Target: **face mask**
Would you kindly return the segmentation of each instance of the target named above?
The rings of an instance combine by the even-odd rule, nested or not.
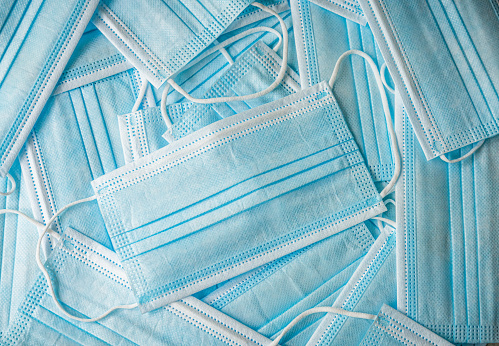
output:
[[[397,217],[401,231],[397,240],[397,253],[398,271],[397,284],[400,288],[397,307],[408,316],[451,342],[458,343],[486,343],[499,342],[499,316],[497,303],[499,295],[499,288],[496,281],[499,276],[499,263],[498,252],[499,236],[497,232],[497,196],[498,176],[495,172],[499,169],[496,157],[499,149],[499,138],[495,137],[488,140],[476,154],[458,164],[448,164],[439,160],[427,162],[410,124],[408,115],[397,117],[397,131],[402,138],[403,158],[403,178],[397,188],[396,197],[401,206],[397,209]],[[462,155],[470,149],[464,148],[456,156]]]
[[[33,258],[32,254],[38,238],[38,233],[35,227],[19,215],[11,215],[0,212],[0,266],[1,270],[0,281],[0,335],[7,330],[9,324],[14,316],[16,310],[22,301],[32,282],[39,273]],[[21,178],[21,173],[18,160],[16,160],[11,168],[11,172],[15,180],[21,183],[19,187],[9,196],[0,198],[0,209],[8,209],[25,214],[31,214],[31,209],[24,181]],[[0,189],[7,192],[8,187],[6,183],[2,181]]]
[[[396,277],[396,256],[395,252],[396,236],[394,229],[387,226],[378,237],[375,242],[331,307],[356,312],[364,312],[376,314],[384,303],[395,307],[397,298]],[[338,314],[329,313],[324,317],[307,345],[329,345],[333,344],[344,345],[354,345],[359,344],[371,325],[370,321],[345,316]]]
[[[243,54],[214,84],[203,98],[231,97],[256,93],[272,83],[278,75],[282,61],[275,52],[259,40],[254,46]],[[287,96],[299,90],[298,75],[288,68],[284,78],[278,86],[270,92],[257,98],[245,101],[223,102],[212,104],[195,104],[187,110],[179,121],[175,122],[171,121],[172,125],[163,136],[170,143],[216,121]]]
[[[310,0],[311,2],[339,15],[343,17],[353,21],[361,25],[366,25],[367,21],[360,5],[357,0]]]
[[[383,60],[369,28],[360,26],[305,0],[292,0],[291,4],[301,83],[302,87],[314,85],[330,76],[334,67],[333,62],[337,60],[342,53],[350,49],[357,49],[365,52],[372,57],[377,66],[382,66]],[[337,84],[333,90],[335,96],[358,145],[365,159],[374,181],[389,181],[394,174],[396,162],[391,154],[392,148],[388,131],[390,126],[384,116],[383,106],[380,100],[375,77],[363,60],[358,57],[351,57],[351,68],[343,66],[339,72]],[[388,98],[389,107],[393,109],[393,101],[390,94]]]
[[[132,69],[115,75],[54,96],[50,99],[41,116],[41,120],[35,127],[20,157],[21,165],[36,219],[46,223],[61,206],[91,194],[90,182],[97,177],[124,165],[116,114],[128,112],[133,106],[136,97],[133,85],[138,77]],[[66,227],[77,227],[85,231],[90,238],[110,248],[112,245],[106,231],[105,226],[97,206],[89,204],[67,212],[63,219],[58,219],[54,225],[54,230],[60,232]],[[61,166],[61,162],[70,162],[71,164]],[[42,250],[46,253],[50,252],[50,247]]]
[[[3,112],[0,121],[0,176],[5,176],[19,153],[40,113],[53,89],[98,3],[98,0],[70,0],[62,2],[55,0],[44,1],[11,1],[3,2],[0,12],[0,108]]]
[[[142,159],[95,180],[92,184],[114,246],[122,261],[143,311],[151,310],[250,270],[356,224],[385,210],[327,84],[321,84],[271,103],[216,122]],[[279,147],[273,144],[274,138],[280,138]],[[218,179],[220,171],[226,172],[223,180]],[[320,205],[320,209],[303,207],[309,205]],[[147,200],[154,200],[155,209]],[[248,223],[248,219],[260,221]]]
[[[499,68],[497,64],[499,20],[496,1],[446,2],[435,1],[415,2],[402,6],[399,1],[383,1],[359,0],[383,54],[396,86],[401,92],[402,99],[418,140],[428,160],[452,151],[495,135],[499,132],[497,121],[499,114]]]
[[[219,51],[217,49],[211,54],[202,53],[200,59],[197,59],[189,64],[175,76],[175,81],[187,92],[194,97],[201,98],[207,93],[215,82],[225,73],[232,63],[236,60],[255,44],[256,42],[261,41],[270,47],[277,47],[282,44],[282,36],[279,32],[280,26],[279,20],[274,16],[233,31],[221,35],[217,41],[217,43],[212,45],[209,50],[220,45],[220,42],[228,42],[239,36],[240,38],[229,44]],[[168,100],[170,104],[190,102],[181,94],[170,88],[168,92]],[[288,35],[292,34],[292,20],[290,11],[287,11],[282,14],[282,19],[288,31]],[[152,88],[159,107],[164,88],[156,89]],[[295,55],[290,44],[287,56],[296,60]],[[243,32],[248,32],[254,30],[251,34],[244,36]],[[289,39],[289,44],[293,41]],[[270,33],[268,30],[274,30]]]
[[[233,279],[203,299],[208,304],[239,321],[263,335],[272,339],[296,316],[307,309],[317,306],[331,306],[345,284],[354,272],[362,258],[369,249],[374,241],[372,236],[363,223],[323,240],[315,244],[271,262],[241,277]],[[291,338],[304,330],[318,320],[318,318],[308,320],[293,329],[293,333],[286,336]]]
[[[215,40],[251,2],[250,0],[238,0],[194,1],[188,0],[163,2],[150,0],[133,3],[133,12],[127,0],[104,0],[97,9],[93,21],[94,25],[111,41],[154,87],[159,88],[165,81],[176,73],[192,60]]]
[[[247,327],[192,297],[187,298],[147,314],[141,314],[138,309],[115,311],[98,323],[85,323],[73,320],[64,315],[53,302],[44,277],[40,275],[29,291],[17,312],[15,319],[0,340],[1,345],[64,344],[76,343],[87,345],[112,344],[189,345],[199,344],[220,345],[232,344],[247,345],[267,345],[270,341]],[[57,291],[73,314],[80,316],[88,316],[105,309],[104,305],[120,304],[134,301],[133,294],[125,274],[119,263],[115,253],[75,231],[67,228],[44,265],[52,275],[57,277]]]

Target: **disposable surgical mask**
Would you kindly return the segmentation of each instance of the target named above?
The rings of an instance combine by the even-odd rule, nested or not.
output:
[[[367,21],[360,5],[357,0],[309,0],[313,3],[317,4],[325,9],[335,13],[343,17],[353,21],[361,25],[366,25]]]
[[[100,3],[93,19],[93,24],[111,41],[154,87],[158,88],[169,78],[177,73],[215,40],[251,2],[251,0],[217,0],[213,1],[175,0],[160,1],[150,0],[138,2],[125,0],[105,0]]]
[[[0,108],[2,112],[0,119],[0,176],[5,176],[19,153],[66,65],[93,12],[98,4],[98,0],[70,0],[61,2],[56,0],[20,1],[8,0],[3,2],[0,11]]]
[[[270,341],[249,328],[192,297],[176,302],[148,314],[141,314],[138,309],[131,308],[127,310],[114,311],[98,323],[86,323],[72,319],[61,312],[52,299],[51,294],[44,277],[40,273],[27,292],[10,325],[0,339],[1,345],[45,345],[49,344],[122,345],[152,344],[185,345],[203,344],[216,345],[236,344],[243,345],[267,345]],[[74,229],[69,228],[64,231],[45,264],[52,275],[57,276],[57,292],[64,300],[65,305],[74,314],[83,317],[97,313],[112,305],[133,302],[134,297],[126,276],[115,253],[86,237]]]
[[[362,223],[265,265],[240,277],[233,279],[214,291],[203,299],[206,303],[250,327],[265,336],[274,339],[293,318],[310,308],[318,306],[331,306],[362,260],[374,241],[372,236],[365,225]],[[303,334],[307,333],[307,329],[319,320],[318,315],[303,322],[286,335],[287,339],[286,345],[299,344],[293,340],[295,336],[300,339],[304,338]],[[314,327],[309,329],[307,340],[312,335]]]
[[[496,1],[423,1],[403,2],[396,0],[381,1],[375,0],[359,0],[369,24],[380,46],[381,51],[397,88],[401,91],[401,96],[411,123],[427,160],[437,157],[445,158],[444,154],[477,142],[472,152],[479,148],[484,139],[494,136],[499,132],[497,121],[499,114],[499,66],[496,58],[499,52],[499,20]],[[464,159],[466,153],[461,153]]]
[[[335,67],[333,63],[346,51],[350,49],[362,50],[372,57],[378,67],[382,66],[383,59],[370,28],[360,26],[307,0],[292,0],[291,5],[297,53],[302,87],[311,86],[330,76]],[[379,181],[389,181],[395,172],[397,161],[392,155],[393,149],[390,140],[389,132],[392,127],[384,115],[383,105],[380,101],[376,78],[364,60],[353,55],[350,59],[351,66],[346,64],[338,71],[338,79],[333,90],[347,122],[364,157],[374,180]],[[393,110],[393,97],[389,93],[388,98],[389,107]]]
[[[453,343],[488,343],[499,342],[499,315],[498,306],[499,288],[496,283],[499,272],[499,260],[496,254],[499,247],[497,209],[498,164],[496,158],[499,145],[499,137],[489,138],[478,152],[460,163],[447,163],[440,160],[427,161],[411,125],[408,114],[404,111],[397,114],[397,132],[401,141],[403,161],[402,176],[396,189],[398,233],[397,238],[397,285],[399,289],[397,308],[409,317]],[[452,158],[461,156],[470,150],[466,147],[448,156]]]

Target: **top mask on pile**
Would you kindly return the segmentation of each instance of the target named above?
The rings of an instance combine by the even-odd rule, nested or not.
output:
[[[99,178],[92,182],[107,229],[143,311],[151,310],[236,276],[352,226],[386,210],[328,85],[324,82],[281,99],[215,122],[151,154]]]
[[[395,84],[399,90],[414,130],[428,160],[467,145],[495,135],[499,132],[498,122],[499,118],[499,65],[496,60],[499,53],[499,6],[496,0],[472,1],[443,1],[439,0],[417,1],[383,0],[359,0],[391,73]]]
[[[102,0],[93,19],[95,25],[122,53],[140,72],[153,85],[158,88],[169,78],[181,69],[214,41],[253,0],[148,0],[144,1],[112,0]]]
[[[331,76],[336,61],[346,50],[355,49],[366,52],[375,62],[379,68],[383,63],[383,59],[369,28],[360,26],[320,7],[307,0],[291,0],[291,6],[301,82],[302,88],[314,85]],[[374,181],[386,181],[392,178],[394,170],[394,165],[386,121],[375,77],[365,60],[357,56],[353,56],[339,70],[338,79],[334,87],[333,92],[345,117],[347,123],[365,159]],[[393,96],[388,94],[389,105],[393,109]]]
[[[92,15],[99,0],[70,0],[66,1],[50,0],[18,1],[8,0],[1,3],[0,10],[0,108],[2,112],[0,119],[0,175],[5,176],[13,163],[57,82],[68,60]]]

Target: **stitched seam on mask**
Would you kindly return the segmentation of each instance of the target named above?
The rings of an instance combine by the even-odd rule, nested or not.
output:
[[[370,172],[374,181],[389,181],[392,177],[393,176],[394,164],[378,164],[376,165],[368,165],[369,172]]]
[[[32,114],[33,110],[38,104],[39,100],[47,87],[49,85],[55,70],[58,68],[59,61],[65,56],[67,47],[72,39],[75,32],[79,27],[82,19],[86,13],[89,5],[94,0],[79,0],[62,31],[64,34],[68,32],[67,36],[63,38],[64,42],[61,42],[61,35],[52,49],[47,61],[53,60],[50,66],[45,65],[36,80],[30,92],[21,109],[18,113],[14,122],[7,133],[3,142],[0,147],[0,151],[4,151],[0,162],[0,166],[3,166],[5,162],[10,155],[16,141],[22,133],[26,131],[24,127]],[[76,15],[77,19],[73,19]]]
[[[397,328],[398,329],[395,325],[391,324],[389,326],[385,326],[381,325],[376,319],[375,324],[376,322],[376,327],[380,329],[385,333],[392,337],[395,340],[405,345],[408,345],[417,346],[417,345],[411,342],[406,338],[404,336],[397,333]],[[399,328],[398,332],[402,332]]]
[[[385,44],[392,58],[392,61],[395,61],[394,56],[392,50],[389,45],[387,37],[383,31],[380,22],[371,3],[368,1],[368,5],[372,13],[372,15],[378,26],[378,30],[383,37]],[[394,63],[393,65],[396,69],[399,75],[401,81],[404,85],[405,89],[412,107],[416,115],[418,112],[412,99],[409,93],[409,89],[404,80],[398,64]],[[435,152],[429,136],[433,137],[432,133],[432,129],[426,130],[418,116],[418,121],[421,129],[426,137],[427,143],[433,152]],[[388,21],[387,13],[383,8],[381,9],[384,13],[386,18],[386,23],[391,29],[396,41],[400,48],[398,34],[392,24],[391,25]],[[442,137],[438,129],[432,124],[434,129],[438,131],[437,135]],[[381,2],[384,0],[378,0],[380,3],[380,7],[382,6]],[[431,118],[427,115],[427,116],[431,123]],[[406,60],[405,56],[404,58],[405,62]],[[411,75],[410,71],[406,71],[410,73]],[[402,53],[402,51],[399,52]]]
[[[222,325],[228,329],[248,340],[254,343],[260,345],[264,346],[263,345],[247,335],[244,334],[239,331],[226,323],[202,310],[182,299],[182,303],[186,305],[199,312],[205,316],[213,320]]]
[[[310,32],[308,28],[314,28],[311,22],[310,13],[310,5],[308,0],[297,0],[299,10],[300,20],[300,26],[304,48],[304,56],[306,61],[305,68],[309,86],[316,84],[320,80],[318,73],[314,73],[311,71],[318,71],[318,64],[316,56],[314,35]],[[312,59],[311,54],[316,58]],[[306,20],[306,24],[311,24],[309,25],[304,25]],[[307,18],[303,18],[305,14]],[[314,68],[312,70],[312,64]]]
[[[265,265],[254,273],[235,285],[227,289],[209,302],[209,305],[219,310],[221,309],[238,297],[246,292],[250,289],[274,274],[279,270],[291,263],[302,254],[307,251],[311,246],[306,247],[281,258],[273,261]]]
[[[392,321],[393,328],[395,328],[399,330],[399,331],[403,333],[403,329],[402,331],[399,326],[398,328],[395,324],[399,324],[404,327],[404,328],[417,335],[422,339],[433,345],[438,346],[438,345],[420,333],[412,329],[406,324],[400,321],[401,320],[396,320],[391,316],[388,315],[384,313],[381,313],[385,318]],[[401,339],[404,336],[400,335]],[[405,337],[404,339],[408,341]]]
[[[268,14],[268,16],[262,19],[264,19],[269,18],[271,15],[258,8],[254,7],[247,7],[242,13],[237,16],[237,18],[232,23],[236,23],[247,17],[254,16],[252,15],[259,14],[263,14],[267,15]],[[280,5],[287,3],[287,1],[283,0],[279,0],[281,1],[275,1],[274,0],[272,4],[267,4],[266,6],[272,9],[273,8],[277,7]],[[246,13],[243,13],[247,10],[250,10]]]
[[[344,5],[334,2],[331,0],[326,0],[324,1],[328,1],[330,4],[349,11],[359,16],[365,17],[364,16],[364,14],[361,9],[356,8],[354,4],[347,1],[344,1],[345,4]],[[314,2],[313,0],[311,1]]]
[[[131,122],[130,118],[135,115],[131,114],[127,114],[123,117],[125,117],[125,121],[126,129],[125,127],[126,135],[126,141],[127,139],[126,148],[127,146],[131,156],[131,161],[135,161],[136,159],[135,154],[131,141]],[[142,111],[139,111],[135,113],[138,113]]]
[[[119,262],[114,261],[110,258],[109,257],[104,255],[93,248],[92,248],[75,238],[66,233],[62,236],[66,238],[67,238],[73,242],[73,243],[77,243],[80,247],[87,249],[81,251],[89,251],[94,253],[105,260],[116,266],[120,268],[122,268],[122,267]]]
[[[102,2],[95,13],[95,14],[109,30],[108,32],[113,34],[142,64],[145,68],[151,72],[156,78],[161,79],[161,70],[165,70],[170,74],[174,74],[167,67],[138,37],[110,8]],[[126,41],[117,33],[101,14],[99,10],[101,9],[109,15],[108,19],[113,22],[117,26],[123,28],[127,33],[129,38],[136,42],[142,50],[150,59],[146,62],[136,53],[132,47],[128,45]]]
[[[360,247],[362,248],[365,253],[367,253],[373,244],[375,240],[371,233],[370,232],[367,228],[364,223],[360,223],[352,228],[353,233],[358,242]]]
[[[121,178],[131,173],[143,169],[173,154],[189,147],[206,138],[214,137],[221,132],[245,123],[256,118],[279,111],[285,108],[312,98],[316,97],[324,91],[319,91],[308,96],[290,103],[257,115],[242,120],[211,132],[188,143],[139,167],[132,169],[98,185],[96,189],[101,189],[105,186],[114,188],[113,192],[117,191],[135,184],[139,182],[130,181],[121,184],[122,186],[117,185],[117,181],[123,180]],[[335,102],[334,98],[330,93],[327,98],[320,99],[313,104],[289,114],[285,114],[281,117],[263,122],[249,128],[240,131],[229,136],[210,143],[170,163],[172,163],[184,160],[195,153],[200,153],[208,147],[213,147],[214,144],[222,142],[224,140],[229,140],[225,144],[233,140],[237,139],[236,136],[244,135],[248,134],[250,130],[256,129],[254,132],[264,129],[269,126],[268,123],[285,121],[312,110],[317,109],[327,104]],[[156,175],[166,168],[168,164],[157,169],[152,176]],[[103,196],[110,194],[112,192],[107,192]],[[113,187],[115,184],[120,188]],[[293,117],[290,117],[294,114],[297,114]]]
[[[160,294],[148,301],[150,303],[168,296],[181,290],[216,276],[262,257],[266,256],[271,253],[313,236],[321,231],[327,233],[327,231],[336,226],[343,223],[348,220],[362,214],[366,213],[370,210],[374,209],[381,205],[381,202],[380,202],[372,206],[367,207],[355,213],[336,221],[331,222],[321,227],[321,224],[327,223],[329,218],[317,222],[305,228],[312,228],[308,232],[299,234],[297,231],[285,235],[280,238],[289,238],[286,244],[281,239],[281,243],[278,243],[279,239],[275,240],[276,245],[272,248],[263,252],[256,253],[251,257],[240,261],[215,272],[210,268],[219,266],[228,260],[223,261],[194,273],[174,282],[165,285],[146,292],[151,295]],[[199,279],[194,279],[182,286],[178,286],[174,289],[171,289],[164,293],[155,293],[158,292],[164,291],[167,286],[176,286],[178,281],[186,281],[187,277],[203,276],[202,271],[212,271],[208,275],[206,274]],[[246,253],[241,253],[236,256],[241,258],[249,252],[247,250]],[[256,249],[271,245],[269,243],[258,246]],[[298,233],[297,238],[290,238],[293,237],[293,233]],[[231,262],[235,257],[229,259]],[[297,230],[303,232],[302,228],[301,230]],[[255,250],[255,248],[250,250]]]
[[[56,86],[56,87],[82,78],[121,64],[128,62],[121,54],[115,54],[115,55],[90,63],[86,65],[80,66],[64,72]],[[73,75],[78,74],[75,76]]]
[[[32,167],[36,167],[40,177],[43,181],[43,185],[37,184],[37,180],[33,179],[34,188],[40,192],[37,195],[39,211],[42,217],[44,223],[48,222],[54,214],[57,209],[57,206],[53,197],[52,188],[45,169],[45,161],[42,154],[40,145],[39,145],[35,130],[33,130],[31,135],[33,152],[36,158],[36,162],[32,162],[27,155],[28,166]],[[54,222],[55,226],[59,234],[61,231],[61,225],[60,220],[58,217]],[[51,235],[47,233],[47,238],[49,243],[50,249],[53,250],[54,246]],[[49,214],[47,214],[44,209],[49,207]],[[29,171],[35,172],[34,168]],[[49,205],[42,202],[44,201]],[[42,204],[43,203],[45,207],[43,207]]]
[[[440,336],[447,339],[453,339],[454,343],[462,342],[465,343],[480,343],[487,340],[494,340],[499,338],[499,327],[495,325],[425,325],[424,326]]]
[[[179,310],[170,305],[166,307],[166,310],[172,313],[178,317],[189,323],[195,327],[203,331],[221,341],[229,345],[233,344],[240,345],[236,341],[232,340],[227,336],[220,333],[208,326],[199,321],[198,321]]]
[[[257,55],[255,55],[255,57],[266,69],[269,73],[274,78],[278,76],[278,71],[276,71],[275,67],[280,65],[276,59],[267,54],[263,56]],[[291,86],[287,83],[286,84],[286,79],[288,78],[296,82],[297,82],[289,73],[288,68],[286,68],[285,78],[283,80],[280,84],[283,87],[291,94],[295,92]]]
[[[93,261],[86,257],[84,253],[78,253],[82,251],[82,250],[77,251],[73,249],[73,250],[66,249],[64,245],[59,247],[59,250],[72,257],[81,263],[86,265],[101,274],[114,281],[124,287],[130,289],[126,281]],[[57,267],[57,271],[61,270]]]

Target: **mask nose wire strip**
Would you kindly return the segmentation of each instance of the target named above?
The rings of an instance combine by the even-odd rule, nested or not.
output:
[[[283,37],[283,55],[281,68],[275,81],[265,89],[259,92],[253,94],[228,97],[220,97],[204,99],[194,98],[179,86],[176,82],[171,79],[166,81],[178,92],[187,99],[192,102],[204,104],[209,104],[221,102],[240,101],[257,98],[269,93],[279,85],[285,76],[287,66],[288,44],[288,33],[287,28],[282,18],[276,12],[265,6],[255,1],[252,5],[259,8],[264,11],[275,16],[279,21],[281,26]]]
[[[448,163],[456,163],[461,161],[465,159],[473,154],[484,144],[485,140],[486,139],[484,139],[479,142],[478,142],[476,146],[472,148],[469,152],[459,158],[451,160],[447,159],[447,157],[443,154],[439,156],[440,159]]]
[[[312,314],[319,313],[333,313],[355,318],[358,318],[371,320],[375,320],[377,316],[370,314],[350,311],[339,308],[331,307],[316,307],[305,311],[292,320],[273,341],[268,346],[278,346],[279,342],[287,332],[293,328],[301,319]]]
[[[345,52],[338,58],[331,77],[329,83],[330,88],[332,89],[338,74],[341,63],[345,58],[352,54],[359,55],[367,61],[375,77],[381,98],[391,145],[393,158],[395,165],[394,174],[388,185],[379,193],[383,199],[387,194],[388,195],[398,179],[401,171],[401,160],[396,136],[390,113],[387,97],[383,85],[378,69],[371,57],[364,52],[357,50],[350,50]]]
[[[7,192],[0,192],[0,196],[7,196],[11,194],[15,191],[16,187],[17,187],[15,179],[8,173],[7,172],[6,176],[10,182],[11,184],[11,189]]]
[[[386,81],[385,75],[386,71],[387,68],[386,63],[383,63],[380,69],[380,74],[382,81],[382,82],[385,87],[390,93],[395,94],[395,90],[388,85]]]
[[[90,197],[73,202],[65,206],[54,214],[47,224],[45,225],[37,243],[35,259],[38,266],[46,278],[51,297],[52,297],[54,302],[64,315],[72,319],[82,322],[94,322],[102,319],[108,315],[115,310],[122,309],[132,309],[137,307],[139,305],[137,303],[126,305],[119,305],[112,308],[108,310],[100,316],[93,318],[81,318],[73,315],[66,311],[65,309],[59,301],[57,297],[49,274],[47,270],[41,261],[40,256],[40,250],[42,241],[45,235],[49,230],[50,226],[59,215],[67,209],[78,204],[95,200],[98,196],[92,196]]]

